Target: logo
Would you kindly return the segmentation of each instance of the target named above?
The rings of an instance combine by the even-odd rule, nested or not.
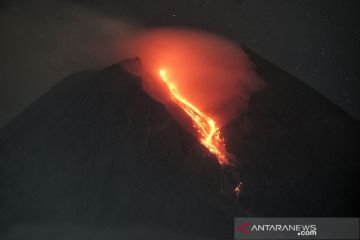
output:
[[[244,223],[237,226],[236,230],[243,233],[247,235],[251,233],[258,232],[294,232],[299,236],[316,236],[317,234],[317,228],[315,224],[309,225],[295,224],[291,225],[271,224],[250,224],[251,223],[247,222]]]
[[[250,230],[249,232],[248,227],[251,225],[249,224],[251,223],[247,222],[245,223],[244,223],[238,226],[236,230],[241,232],[245,234],[250,234]]]
[[[358,239],[359,235],[359,218],[235,218],[234,233],[235,240],[246,239]]]

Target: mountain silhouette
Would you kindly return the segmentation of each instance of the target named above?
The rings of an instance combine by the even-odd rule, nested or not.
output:
[[[223,128],[228,151],[234,154],[236,167],[221,168],[214,157],[190,134],[176,122],[163,105],[150,98],[141,88],[141,78],[133,75],[124,69],[124,64],[142,68],[139,59],[127,60],[98,71],[78,72],[66,78],[51,90],[36,101],[0,131],[0,237],[4,239],[132,239],[233,239],[233,217],[248,216],[356,216],[359,197],[358,178],[357,142],[359,134],[359,122],[323,96],[299,80],[246,49],[254,64],[257,72],[265,80],[265,87],[251,97],[248,110]],[[235,197],[234,189],[239,180],[243,182],[239,198]]]

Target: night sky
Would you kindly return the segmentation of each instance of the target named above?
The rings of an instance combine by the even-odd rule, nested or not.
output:
[[[63,0],[60,5],[54,1],[15,0],[2,2],[0,27],[1,35],[0,49],[2,57],[0,61],[0,113],[0,126],[7,122],[19,112],[61,79],[74,72],[101,66],[100,62],[106,65],[115,61],[112,57],[102,62],[112,51],[111,46],[101,39],[104,35],[109,36],[108,32],[115,31],[120,28],[110,28],[118,21],[122,23],[121,28],[127,29],[126,24],[144,27],[169,26],[177,26],[194,27],[213,31],[249,47],[255,52],[286,71],[294,75],[323,94],[356,118],[360,119],[359,96],[360,88],[358,63],[360,22],[358,17],[359,7],[358,1],[338,1],[312,0],[307,1],[267,0],[258,1],[242,0],[172,0],[150,0],[132,1],[110,0],[106,1],[94,0]],[[112,20],[92,21],[91,14],[84,14],[81,9],[91,10]],[[86,50],[84,45],[93,47],[98,45],[102,48],[94,50],[93,56]],[[82,33],[85,43],[77,38]],[[98,37],[94,36],[97,32],[102,32]],[[65,8],[61,4],[71,4]],[[81,20],[86,23],[81,26]],[[46,5],[43,10],[41,5]],[[101,56],[96,55],[99,51]]]

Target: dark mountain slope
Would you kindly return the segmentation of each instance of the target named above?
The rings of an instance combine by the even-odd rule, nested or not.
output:
[[[229,151],[235,154],[238,168],[234,169],[221,169],[214,158],[172,118],[163,106],[150,98],[140,87],[140,79],[130,75],[118,64],[100,71],[77,73],[67,78],[32,105],[0,131],[0,203],[1,237],[12,239],[80,239],[137,239],[231,239],[233,232],[233,217],[241,216],[357,216],[358,186],[358,153],[359,123],[321,95],[297,79],[247,50],[258,72],[264,79],[266,86],[251,98],[249,110],[223,128]],[[240,205],[235,203],[233,188],[238,176],[244,183],[240,198]]]
[[[242,202],[252,209],[257,209],[257,215],[268,216],[358,216],[359,188],[359,152],[358,148],[359,138],[359,121],[350,116],[337,106],[317,92],[296,78],[285,72],[248,50],[247,50],[255,65],[256,71],[264,79],[265,87],[253,96],[250,102],[249,111],[228,125],[224,130],[228,140],[228,147],[239,159],[239,164],[244,169],[242,175],[248,184],[246,194],[244,189]]]
[[[233,185],[227,186],[223,179],[223,173],[214,158],[207,153],[201,145],[175,122],[162,105],[154,101],[141,90],[140,80],[123,71],[119,63],[101,71],[77,73],[67,78],[47,94],[37,101],[2,130],[0,150],[1,168],[1,195],[0,214],[3,233],[9,230],[13,235],[17,228],[23,229],[33,225],[41,229],[44,224],[50,224],[49,228],[57,227],[66,224],[92,226],[95,232],[103,226],[126,229],[147,227],[151,230],[144,233],[148,239],[158,239],[166,236],[165,233],[173,234],[180,233],[186,239],[205,237],[219,239],[232,236],[233,217],[239,212],[236,207],[232,191]],[[44,226],[33,238],[38,240],[39,232],[45,232],[48,227]],[[128,234],[140,233],[136,229]]]

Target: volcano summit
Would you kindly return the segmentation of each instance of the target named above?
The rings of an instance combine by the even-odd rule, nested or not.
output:
[[[254,63],[255,71],[265,80],[265,86],[251,97],[248,110],[223,126],[222,131],[227,148],[235,157],[236,169],[221,168],[213,155],[176,121],[164,106],[150,97],[141,87],[141,77],[132,75],[124,69],[124,65],[141,68],[139,60],[129,60],[98,71],[78,72],[68,77],[35,102],[0,131],[0,235],[1,239],[52,239],[60,235],[65,239],[111,239],[115,238],[132,239],[229,239],[233,237],[233,217],[247,216],[356,216],[359,198],[358,177],[357,143],[359,139],[359,122],[310,87],[250,51],[246,50]],[[239,182],[243,182],[238,202],[233,191]]]

